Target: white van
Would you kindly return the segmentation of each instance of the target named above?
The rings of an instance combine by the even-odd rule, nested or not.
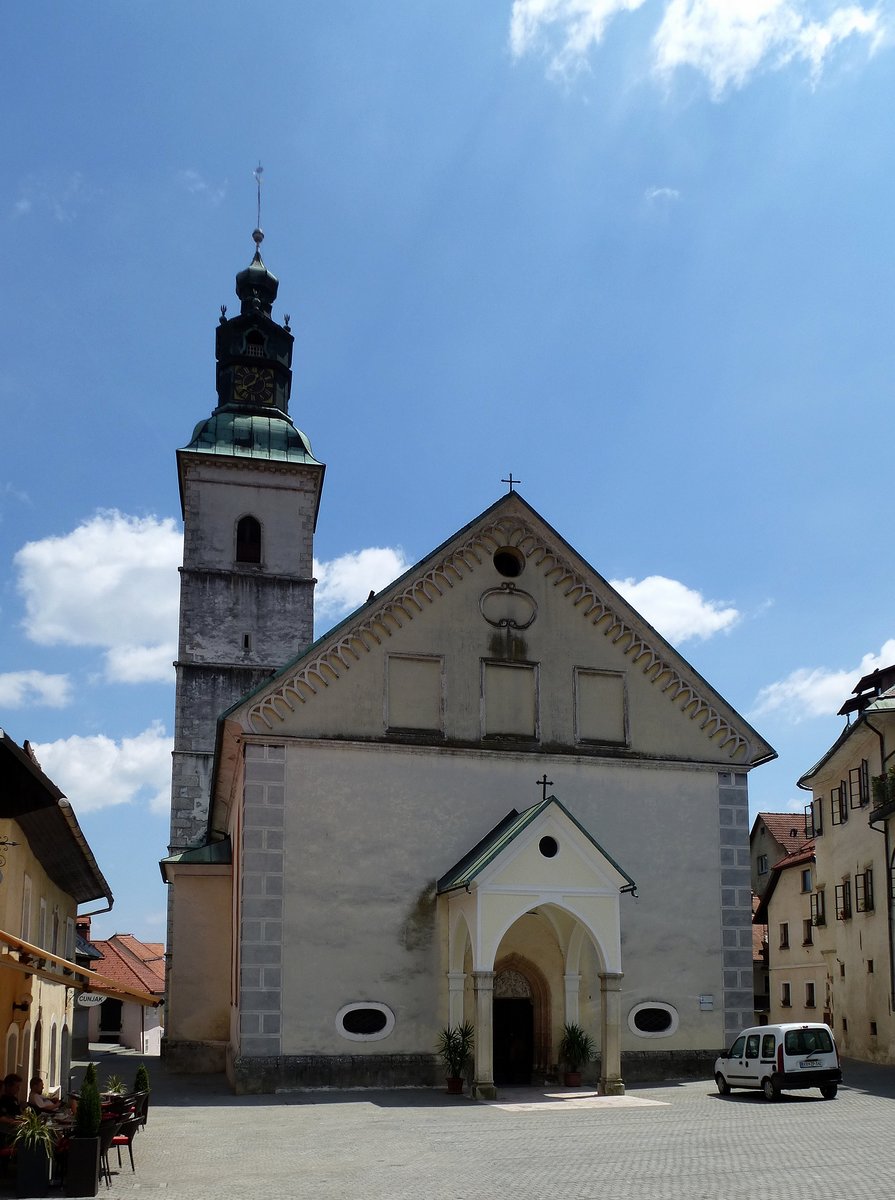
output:
[[[825,1024],[790,1023],[756,1027],[745,1030],[737,1038],[729,1050],[717,1058],[714,1069],[715,1080],[720,1093],[727,1096],[733,1087],[761,1089],[766,1099],[776,1101],[781,1091],[818,1087],[824,1099],[834,1099],[841,1079],[840,1061],[832,1032]]]

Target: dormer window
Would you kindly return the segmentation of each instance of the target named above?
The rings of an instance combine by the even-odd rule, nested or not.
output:
[[[245,351],[246,355],[256,357],[264,357],[265,350],[264,339],[261,333],[253,331],[247,334],[246,339]]]
[[[261,529],[260,522],[254,517],[250,515],[245,515],[238,521],[236,529],[236,562],[259,564],[261,560]]]

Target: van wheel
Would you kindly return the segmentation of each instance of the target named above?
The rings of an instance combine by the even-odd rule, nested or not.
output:
[[[726,1080],[720,1072],[718,1072],[715,1077],[717,1088],[720,1094],[725,1096],[730,1094],[731,1090],[730,1086]]]
[[[836,1083],[822,1085],[820,1089],[822,1096],[825,1100],[832,1100],[837,1096],[838,1088]]]
[[[780,1090],[774,1079],[770,1077],[766,1077],[762,1082],[762,1091],[766,1100],[771,1101],[776,1101],[780,1095]]]

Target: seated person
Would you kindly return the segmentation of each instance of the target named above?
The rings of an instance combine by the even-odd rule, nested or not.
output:
[[[14,1073],[10,1073],[2,1080],[2,1091],[0,1091],[0,1120],[8,1124],[22,1115],[22,1107],[18,1098],[19,1088],[22,1082],[21,1077]]]
[[[50,1099],[43,1094],[44,1085],[43,1081],[40,1077],[36,1076],[30,1080],[30,1090],[28,1098],[28,1104],[34,1109],[41,1112],[54,1112],[60,1107],[60,1101],[57,1099]]]
[[[22,1107],[18,1098],[20,1086],[22,1082],[21,1077],[14,1073],[10,1073],[3,1079],[0,1094],[0,1145],[8,1145],[12,1140],[22,1112]]]

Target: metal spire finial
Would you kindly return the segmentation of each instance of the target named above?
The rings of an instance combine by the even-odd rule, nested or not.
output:
[[[260,245],[264,238],[264,236],[261,226],[261,187],[263,168],[260,160],[253,173],[257,186],[257,220],[256,227],[252,235],[254,241],[256,245],[256,252],[260,254]]]

